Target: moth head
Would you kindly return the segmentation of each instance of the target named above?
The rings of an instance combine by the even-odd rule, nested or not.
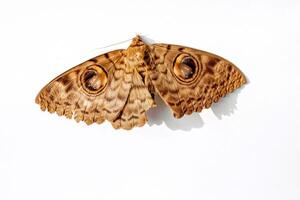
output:
[[[149,65],[150,63],[151,58],[150,57],[149,47],[143,43],[138,46],[131,46],[127,49],[125,53],[124,53],[126,57],[125,60],[127,60],[128,64],[134,66],[141,65]]]
[[[106,71],[99,65],[92,65],[88,67],[81,73],[80,80],[79,80],[85,93],[89,94],[90,95],[96,95],[100,94],[104,90],[106,86],[108,81],[108,77]]]
[[[194,80],[197,76],[199,73],[199,66],[197,60],[192,56],[188,54],[183,53],[183,54],[178,55],[174,61],[173,66],[173,71],[177,79],[178,79],[183,82],[190,82]]]

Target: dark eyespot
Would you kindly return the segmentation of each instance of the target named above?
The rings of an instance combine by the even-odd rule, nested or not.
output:
[[[199,71],[197,61],[191,56],[187,54],[181,54],[176,58],[174,62],[173,71],[177,78],[178,78],[182,81],[186,82],[190,82],[196,75]]]
[[[192,78],[192,77],[194,74],[196,70],[196,65],[193,59],[189,57],[185,58],[184,58],[180,64],[181,76],[183,76],[183,78],[187,79]]]
[[[84,90],[89,93],[94,94],[99,92],[103,90],[103,89],[106,85],[107,81],[107,76],[105,72],[100,66],[94,65],[92,66],[91,66],[82,74],[81,81]]]
[[[84,76],[84,83],[86,88],[92,91],[97,91],[101,86],[101,82],[98,75],[96,71],[95,71],[90,70],[86,72]]]

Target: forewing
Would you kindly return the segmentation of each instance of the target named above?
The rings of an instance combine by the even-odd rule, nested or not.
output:
[[[127,100],[132,83],[132,73],[126,73],[125,64],[122,62],[123,58],[122,50],[117,50],[99,56],[89,60],[65,72],[53,80],[40,91],[36,98],[36,103],[39,104],[42,110],[47,110],[52,113],[55,112],[59,115],[63,115],[69,118],[73,118],[77,121],[83,121],[90,125],[92,122],[102,123],[105,119],[112,122],[119,116]]]
[[[222,97],[243,85],[246,81],[245,77],[239,69],[235,65],[221,57],[207,52],[177,45],[159,44],[154,44],[151,47],[153,65],[150,76],[152,83],[156,90],[165,102],[172,110],[175,117],[179,118],[186,114],[190,114],[193,112],[199,112],[204,108],[209,108],[213,102],[217,102]]]
[[[147,110],[154,106],[154,101],[148,89],[148,88],[143,81],[141,76],[139,74],[136,69],[133,69],[133,75],[132,82],[133,84],[131,88],[130,93],[125,106],[120,115],[112,124],[114,128],[121,128],[129,130],[136,126],[140,127],[144,125],[145,124],[147,120],[146,113]]]

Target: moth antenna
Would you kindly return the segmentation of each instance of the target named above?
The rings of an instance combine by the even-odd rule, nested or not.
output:
[[[104,46],[97,48],[96,48],[92,50],[97,50],[104,49],[110,47],[111,47],[122,44],[128,42],[132,40],[132,38],[130,39],[124,40],[119,42],[113,43],[109,45]]]

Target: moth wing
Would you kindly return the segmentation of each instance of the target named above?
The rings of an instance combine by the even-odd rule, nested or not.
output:
[[[154,64],[150,74],[150,78],[155,89],[168,106],[172,109],[174,117],[179,118],[186,114],[190,114],[193,112],[199,112],[204,108],[209,108],[213,102],[217,102],[222,97],[245,84],[247,79],[235,65],[221,57],[207,52],[182,46],[163,44],[155,44],[151,45],[152,59]]]
[[[125,106],[120,115],[112,124],[114,128],[121,128],[129,130],[136,126],[140,127],[144,125],[146,123],[147,119],[146,115],[146,111],[155,105],[154,101],[148,89],[148,88],[143,81],[142,78],[135,68],[133,72],[132,86]]]
[[[125,64],[122,62],[123,58],[122,50],[116,50],[96,57],[80,64],[60,75],[45,86],[39,93],[36,98],[36,103],[39,104],[42,110],[47,110],[51,113],[55,112],[59,115],[63,115],[69,118],[73,118],[77,121],[83,121],[89,124],[96,122],[101,124],[105,119],[111,122],[117,119],[124,107],[132,85],[132,74],[126,72]]]

